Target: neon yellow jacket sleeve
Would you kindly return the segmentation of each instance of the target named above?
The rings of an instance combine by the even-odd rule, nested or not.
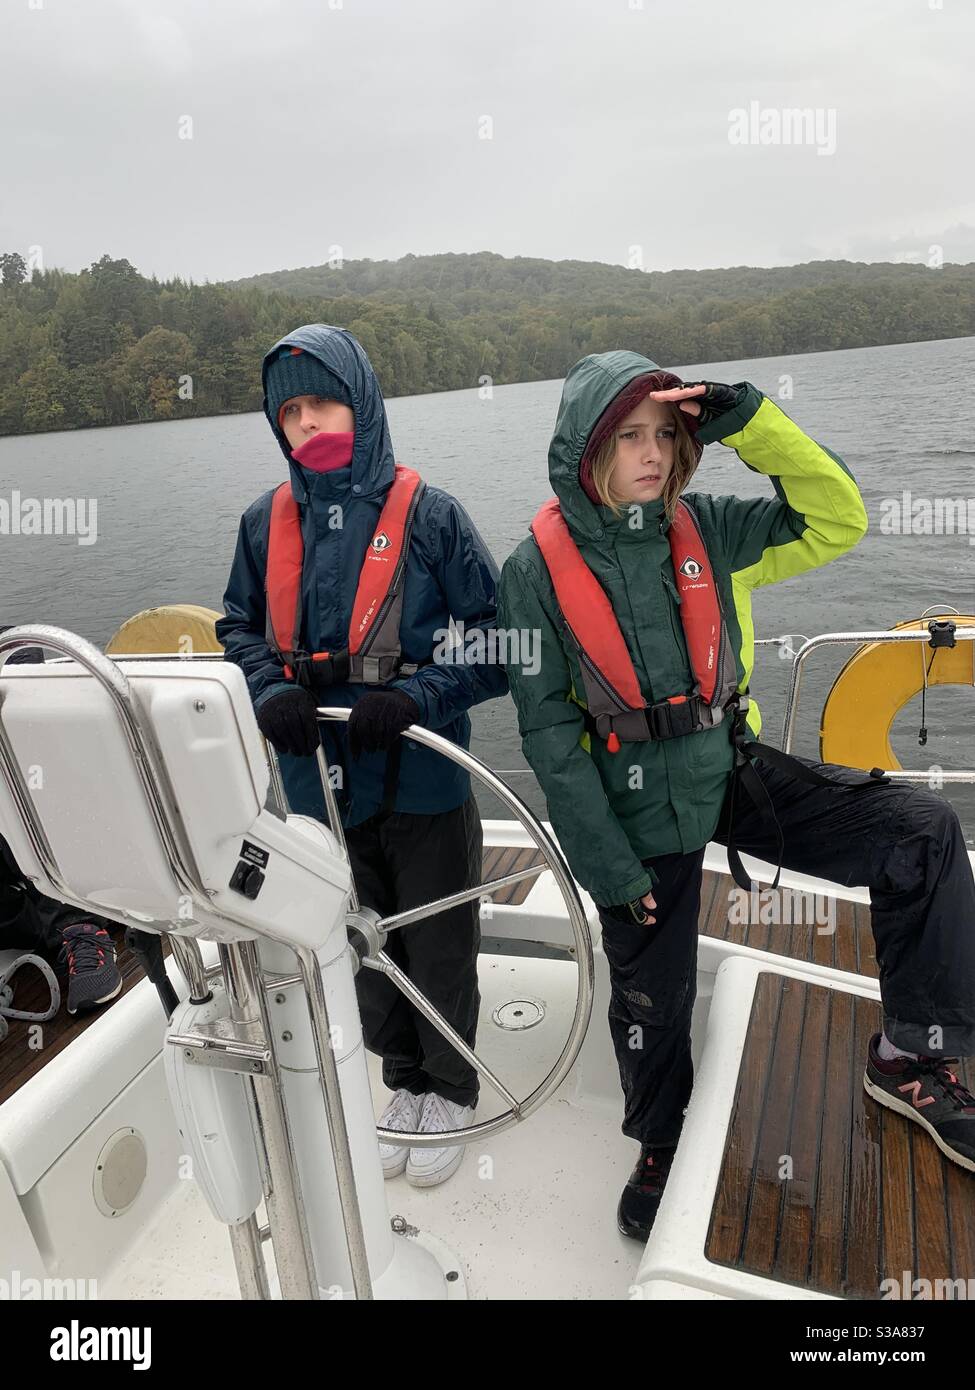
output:
[[[773,401],[745,382],[748,391],[740,405],[697,433],[704,444],[718,437],[725,446],[733,448],[748,468],[770,477],[776,495],[774,499],[713,498],[714,520],[724,540],[725,559],[736,586],[752,589],[781,581],[824,564],[853,548],[867,531],[867,516],[857,484],[842,459],[805,434]]]
[[[747,688],[754,664],[754,632],[751,591],[819,567],[851,550],[867,532],[868,520],[859,489],[847,466],[839,457],[804,433],[778,406],[749,383],[741,383],[746,389],[740,404],[698,431],[698,439],[705,444],[718,440],[735,451],[748,468],[769,477],[776,497],[749,499],[703,496],[695,498],[721,542],[724,561],[730,575],[744,673],[741,688]],[[761,713],[753,697],[747,720],[756,737],[761,729]]]

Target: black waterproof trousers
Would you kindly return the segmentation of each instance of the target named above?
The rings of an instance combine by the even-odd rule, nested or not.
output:
[[[760,760],[752,764],[770,794],[784,838],[782,867],[842,884],[868,887],[887,1038],[896,1046],[914,1053],[966,1057],[975,1054],[975,881],[958,817],[944,797],[919,785],[879,781],[853,792],[841,784],[863,783],[863,771],[799,758],[838,785],[815,788]],[[670,854],[644,860],[660,877],[652,891],[657,904],[654,926],[627,925],[600,908],[603,947],[610,966],[612,992],[609,1019],[625,1100],[623,1133],[646,1144],[676,1144],[691,1089],[690,1025],[696,989],[696,956],[704,849],[687,854]],[[774,863],[778,852],[774,830],[739,785],[733,813],[737,849]],[[727,845],[730,785],[714,840]],[[774,926],[768,949],[776,951]]]
[[[360,902],[386,916],[414,908],[482,882],[483,833],[478,808],[472,796],[456,810],[429,815],[382,811],[345,832]],[[384,975],[361,968],[355,980],[366,1047],[383,1058],[383,1081],[392,1090],[404,1088],[417,1095],[432,1092],[461,1105],[477,1104],[478,1074]],[[480,941],[478,900],[474,900],[390,933],[385,950],[470,1047],[474,1047],[480,998],[477,977],[477,958]]]

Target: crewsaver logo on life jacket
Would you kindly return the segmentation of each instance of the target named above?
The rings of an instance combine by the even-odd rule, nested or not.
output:
[[[702,565],[697,562],[693,557],[688,556],[679,567],[679,572],[689,579],[696,579],[702,574]]]
[[[388,549],[391,545],[391,541],[385,532],[380,532],[371,540],[371,548],[378,552]]]

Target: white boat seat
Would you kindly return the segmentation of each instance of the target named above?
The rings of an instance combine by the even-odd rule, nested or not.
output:
[[[717,969],[703,1049],[680,1140],[661,1205],[634,1283],[643,1299],[666,1295],[666,1285],[671,1281],[729,1297],[825,1297],[816,1289],[783,1288],[782,1280],[716,1262],[707,1253],[714,1219],[720,1219],[729,1193],[721,1191],[728,1143],[741,1140],[733,1131],[741,1089],[765,1083],[741,1071],[751,1029],[751,1052],[757,1043],[767,1056],[776,1045],[776,1029],[768,1036],[768,1019],[760,1009],[759,990],[762,980],[804,989],[807,982],[827,993],[861,996],[879,1005],[879,993],[862,982],[837,984],[792,968],[784,960],[778,965],[732,954]],[[787,1030],[777,1041],[776,1059],[795,1077],[798,1070],[798,1047]],[[793,1180],[802,1183],[809,1154],[794,1153],[786,1134],[775,1157],[791,1154],[798,1173]],[[849,1059],[845,1100],[849,1111],[851,1088]],[[754,1154],[743,1155],[750,1172]]]
[[[637,1277],[642,1297],[666,1297],[671,1280],[729,1297],[879,1299],[896,1287],[901,1297],[906,1270],[931,1284],[930,1298],[953,1297],[952,1281],[975,1279],[975,1208],[971,1200],[971,1176],[944,1158],[915,1124],[875,1102],[863,1092],[862,1077],[869,1039],[881,1026],[880,990],[865,978],[829,978],[758,960],[730,956],[717,972],[702,1060],[671,1175]],[[971,1086],[972,1068],[963,1062],[959,1079]]]

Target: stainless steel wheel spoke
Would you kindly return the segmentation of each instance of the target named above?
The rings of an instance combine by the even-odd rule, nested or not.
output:
[[[460,1036],[392,960],[386,953],[381,951],[376,959],[365,957],[364,965],[385,975],[414,1005],[424,1016],[502,1098],[514,1112],[516,1118],[520,1118],[519,1102],[485,1064],[476,1055]]]
[[[550,867],[544,862],[473,888],[464,890],[421,906],[380,920],[376,925],[378,929],[387,932],[430,916],[480,896],[486,892],[511,885],[537,875]]]

